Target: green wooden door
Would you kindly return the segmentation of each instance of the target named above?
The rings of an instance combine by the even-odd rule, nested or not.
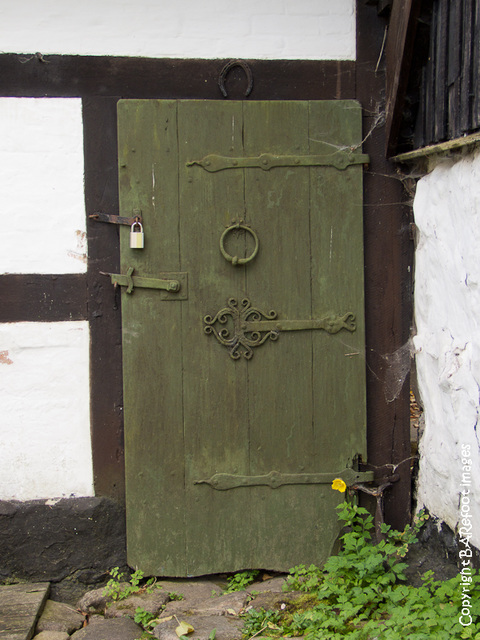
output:
[[[122,287],[128,562],[151,575],[185,576],[259,568],[284,571],[299,563],[322,562],[330,551],[338,534],[335,507],[343,496],[330,488],[333,478],[341,476],[351,483],[355,474],[346,473],[358,455],[366,457],[362,197],[361,108],[354,101],[292,102],[245,102],[128,100],[118,103],[121,213],[127,215],[140,208],[144,223],[145,249],[129,249],[129,228],[121,229],[121,274],[129,272],[134,289]]]

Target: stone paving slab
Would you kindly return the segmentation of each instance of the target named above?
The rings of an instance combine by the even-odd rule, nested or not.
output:
[[[34,634],[37,621],[42,612],[49,593],[50,583],[29,583],[27,584],[20,584],[0,586],[0,640],[31,640]]]
[[[44,609],[37,623],[36,630],[37,635],[43,631],[50,631],[63,632],[69,635],[83,626],[85,618],[83,615],[68,605],[63,603],[47,600],[45,604]]]
[[[76,632],[71,636],[72,640],[138,640],[142,634],[142,628],[136,624],[129,617],[124,618],[102,619],[94,621],[86,627]]]
[[[189,616],[186,621],[195,629],[191,636],[196,640],[208,640],[214,629],[215,631],[215,640],[241,640],[243,623],[239,618],[227,616],[208,615]],[[179,623],[174,617],[171,621],[167,618],[153,629],[153,635],[160,640],[179,640],[175,630]]]

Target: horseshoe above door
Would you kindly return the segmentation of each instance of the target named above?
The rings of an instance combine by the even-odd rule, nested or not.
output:
[[[253,86],[253,75],[251,70],[247,63],[242,60],[230,60],[223,68],[219,76],[218,83],[221,93],[226,99],[228,96],[225,86],[225,83],[228,72],[233,68],[237,66],[242,68],[246,75],[248,83],[247,88],[245,92],[245,97],[249,96],[252,90]]]

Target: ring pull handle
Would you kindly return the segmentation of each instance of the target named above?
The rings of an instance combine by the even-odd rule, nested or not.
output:
[[[225,229],[220,238],[220,250],[224,258],[234,266],[243,265],[254,259],[257,254],[259,246],[259,242],[257,234],[248,226],[242,223],[238,222]],[[227,235],[231,232],[238,229],[242,229],[251,234],[255,242],[255,246],[253,252],[248,256],[244,258],[238,258],[238,256],[232,256],[225,250],[224,242]]]

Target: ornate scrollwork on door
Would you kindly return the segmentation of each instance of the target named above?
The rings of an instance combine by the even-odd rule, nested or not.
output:
[[[253,357],[253,348],[262,345],[267,339],[276,340],[282,331],[322,330],[330,334],[335,334],[343,330],[353,332],[357,329],[355,316],[351,311],[341,315],[329,313],[322,317],[303,320],[281,320],[277,318],[277,312],[273,310],[265,312],[253,307],[248,297],[241,300],[240,307],[236,298],[230,298],[227,302],[227,306],[219,311],[214,316],[208,315],[204,317],[204,332],[215,336],[220,343],[228,348],[232,359],[237,360],[242,356],[248,360]]]
[[[230,298],[227,302],[227,306],[219,311],[213,317],[207,314],[204,318],[204,333],[213,334],[220,343],[228,348],[232,359],[237,360],[242,356],[249,361],[253,355],[253,348],[261,345],[268,339],[274,340],[278,339],[278,332],[275,327],[268,327],[263,330],[253,329],[247,323],[265,320],[271,321],[276,319],[277,313],[273,310],[265,312],[253,307],[248,298],[241,299],[240,306],[235,298]]]

